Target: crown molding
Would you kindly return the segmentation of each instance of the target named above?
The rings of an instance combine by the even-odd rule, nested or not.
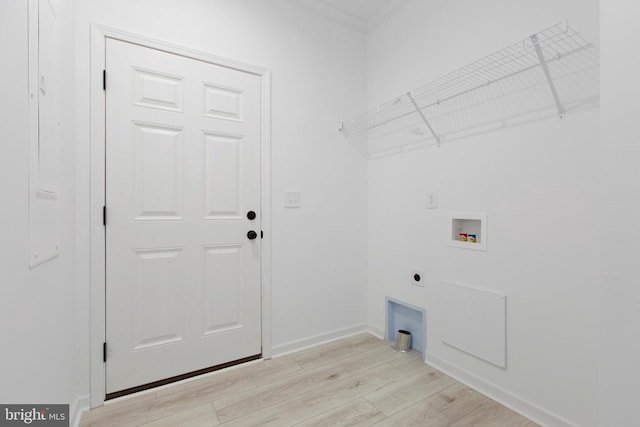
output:
[[[364,34],[376,27],[381,23],[399,7],[409,0],[392,0],[385,6],[371,15],[368,19],[364,19],[335,6],[332,4],[323,0],[285,0],[289,3],[298,7],[305,9],[310,12],[323,17],[360,33]]]
[[[379,10],[367,19],[366,24],[366,33],[376,28],[390,16],[395,12],[406,4],[409,0],[390,0],[388,4]]]
[[[345,26],[360,33],[366,34],[367,26],[365,21],[330,4],[322,0],[285,0],[289,3],[307,10],[308,11]]]

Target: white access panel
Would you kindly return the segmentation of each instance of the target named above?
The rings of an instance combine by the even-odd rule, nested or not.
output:
[[[29,267],[33,268],[57,256],[59,252],[59,191],[58,184],[59,174],[58,105],[59,100],[58,89],[58,58],[56,9],[53,0],[31,0],[29,4],[29,103],[30,107],[29,178]]]
[[[442,341],[446,344],[461,350],[502,368],[506,368],[506,295],[491,291],[457,284],[442,282],[441,287],[441,317],[443,325]]]

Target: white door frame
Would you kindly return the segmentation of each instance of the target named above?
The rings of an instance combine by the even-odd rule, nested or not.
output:
[[[106,390],[106,367],[103,361],[103,344],[105,340],[106,319],[105,314],[105,294],[106,288],[105,271],[105,229],[103,225],[103,209],[105,198],[105,92],[103,88],[103,71],[105,67],[105,53],[106,39],[110,38],[139,45],[230,68],[257,75],[261,80],[261,109],[262,113],[261,134],[261,157],[262,175],[261,190],[262,228],[264,235],[262,242],[261,280],[262,284],[262,357],[270,360],[272,351],[271,322],[271,241],[270,122],[270,70],[235,61],[165,42],[111,28],[93,24],[91,34],[90,105],[90,240],[90,314],[91,318],[90,357],[90,379],[91,407],[96,407],[104,404]]]

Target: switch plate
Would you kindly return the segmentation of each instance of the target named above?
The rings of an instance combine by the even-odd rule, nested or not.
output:
[[[301,196],[300,192],[286,192],[285,195],[285,208],[300,208],[301,204]]]
[[[437,207],[437,191],[433,190],[429,190],[426,194],[427,196],[427,209],[436,209]]]

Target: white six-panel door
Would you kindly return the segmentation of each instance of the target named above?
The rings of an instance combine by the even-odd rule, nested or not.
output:
[[[111,393],[243,358],[261,353],[260,212],[260,128],[260,76],[108,38],[106,52],[107,83],[106,98],[106,336],[107,342],[106,389]],[[257,238],[252,240],[246,233],[256,231]],[[256,212],[255,220],[247,217],[248,211]]]

